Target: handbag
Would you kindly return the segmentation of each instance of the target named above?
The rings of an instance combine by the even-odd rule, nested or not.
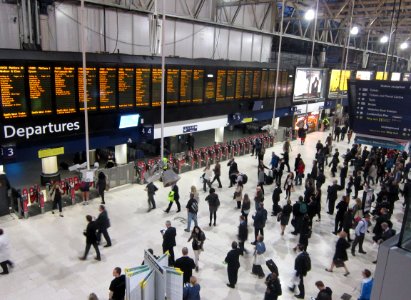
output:
[[[109,191],[110,187],[110,186],[109,182],[106,182],[106,184],[105,191]]]
[[[281,221],[282,213],[280,213],[282,212],[278,213],[277,217],[277,221],[280,222]]]
[[[260,265],[260,266],[265,264],[265,260],[266,261],[263,254],[254,254],[253,265]]]
[[[344,261],[341,259],[339,258],[334,260],[334,263],[337,269],[338,268],[344,267]]]

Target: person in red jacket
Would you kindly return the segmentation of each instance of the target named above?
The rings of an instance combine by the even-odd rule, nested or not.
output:
[[[302,179],[304,175],[305,167],[304,161],[301,159],[298,165],[296,175],[296,185],[302,185]]]

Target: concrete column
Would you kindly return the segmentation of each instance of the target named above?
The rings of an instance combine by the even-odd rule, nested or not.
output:
[[[92,167],[96,161],[96,149],[92,149],[89,151],[90,167]]]
[[[51,181],[60,181],[60,176],[58,168],[57,156],[49,156],[51,157],[46,157],[41,159],[42,167],[41,182],[42,186]]]
[[[116,163],[119,165],[128,163],[127,162],[127,144],[122,144],[120,145],[116,145],[115,148],[115,157]]]
[[[222,143],[224,140],[224,127],[219,127],[221,128],[216,128],[215,131],[215,142],[218,143]]]

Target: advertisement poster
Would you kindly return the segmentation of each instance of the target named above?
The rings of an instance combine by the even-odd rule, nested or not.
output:
[[[347,84],[347,80],[350,79],[351,74],[351,70],[337,70],[335,69],[331,71],[331,73],[329,91],[329,97],[336,97],[342,95],[346,95],[347,93],[348,86]]]
[[[370,71],[357,71],[356,74],[356,80],[371,80],[371,78],[372,72]]]
[[[380,72],[382,71],[376,73],[376,78],[374,79],[379,80],[388,80],[388,72]]]
[[[407,81],[405,82],[411,81],[411,73],[405,73],[404,72],[402,81]]]
[[[297,130],[300,128],[305,128],[309,134],[309,132],[317,131],[318,127],[319,113],[317,112],[313,112],[315,113],[309,113],[308,116],[308,121],[306,115],[297,116],[294,125],[294,129]]]
[[[391,81],[400,81],[401,77],[401,73],[397,72],[393,72],[391,75]]]
[[[323,89],[324,69],[297,69],[296,72],[295,82],[294,89],[294,101],[303,101],[309,99],[318,99],[324,97],[323,93]]]

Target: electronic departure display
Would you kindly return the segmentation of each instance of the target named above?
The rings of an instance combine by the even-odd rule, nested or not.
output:
[[[261,71],[254,71],[253,75],[252,96],[254,98],[258,98],[260,97],[260,93],[261,77]]]
[[[57,114],[67,114],[76,112],[75,85],[75,67],[54,67],[54,85],[55,89],[56,109]]]
[[[349,85],[350,120],[352,117],[352,124],[354,132],[365,134],[396,139],[411,140],[411,82],[354,81],[351,81]]]
[[[226,90],[227,74],[226,70],[218,70],[217,73],[217,86],[216,97],[216,101],[224,101],[225,99]]]
[[[161,86],[162,74],[162,70],[159,68],[153,68],[152,71],[152,105],[153,107],[157,107],[161,105]]]
[[[86,75],[87,97],[87,110],[91,111],[95,111],[97,109],[98,97],[97,74],[97,69],[93,67],[86,67]],[[81,111],[84,111],[84,98],[83,75],[83,68],[78,68],[78,87],[79,107]]]
[[[29,96],[31,104],[31,115],[46,115],[52,113],[52,103],[51,80],[51,67],[41,66],[28,66],[29,86]]]
[[[179,94],[179,69],[168,69],[167,72],[167,82],[166,80],[167,86],[167,90],[166,88],[167,94],[166,102],[168,105],[172,104],[170,105],[178,104]]]
[[[253,84],[253,71],[249,70],[246,70],[245,73],[244,90],[244,98],[247,99],[251,99],[253,88],[252,90]]]
[[[180,72],[180,103],[190,103],[192,99],[192,80],[193,70],[189,69],[181,69]]]
[[[2,107],[3,115],[4,118],[9,119],[25,117],[27,116],[27,104],[25,100],[25,79],[24,75],[25,71],[23,66],[0,66],[0,95]]]
[[[275,92],[276,74],[276,70],[269,70],[269,78],[268,82],[267,97],[274,97]],[[278,82],[278,87],[281,87],[280,82]]]
[[[216,96],[216,87],[215,72],[213,72],[207,71],[207,73],[205,79],[205,101],[207,102],[211,102],[215,100]]]
[[[194,69],[193,72],[193,97],[192,101],[195,103],[202,103],[203,99],[204,89],[204,70]]]
[[[279,76],[280,76],[279,83],[279,90],[278,95],[280,95],[282,97],[287,96],[288,88],[289,88],[288,79],[288,72],[286,71],[282,71]],[[292,79],[291,81],[290,94],[292,91]],[[280,84],[281,81],[281,86]]]
[[[235,97],[238,101],[239,100],[243,99],[244,95],[245,77],[245,71],[243,70],[237,70],[236,84],[235,91]]]
[[[151,72],[150,68],[146,67],[148,68],[136,68],[136,106],[139,107],[146,107],[150,106],[150,84]]]
[[[236,71],[234,70],[227,70],[226,90],[226,100],[233,100],[235,95],[236,89],[235,91],[236,83]]]
[[[134,68],[118,68],[118,89],[119,109],[131,108],[135,107],[134,106],[135,100],[134,91],[135,93],[134,82]]]
[[[100,98],[100,110],[109,110],[116,108],[116,79],[117,68],[99,68],[99,76]]]
[[[268,81],[268,72],[267,70],[263,70],[262,73],[261,81],[260,98],[265,98],[267,97]]]

